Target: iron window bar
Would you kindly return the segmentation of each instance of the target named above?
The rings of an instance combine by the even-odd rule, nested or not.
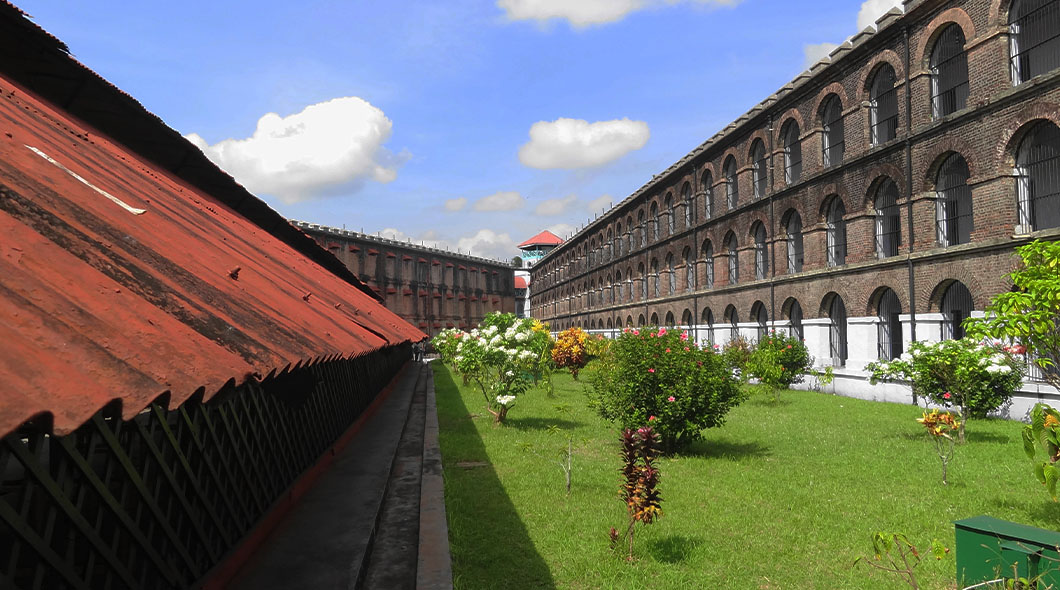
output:
[[[1060,226],[1060,128],[1049,122],[1041,122],[1032,129],[1020,147],[1017,160],[1017,186],[1021,223],[1028,226],[1035,231],[1042,229]]]
[[[1010,22],[1011,66],[1013,83],[1019,84],[1027,81],[1036,76],[1050,71],[1060,66],[1060,3],[1056,0],[1025,0],[1014,4],[1012,13],[1016,18]]]
[[[969,94],[969,86],[967,56],[965,49],[965,38],[962,30],[957,24],[950,24],[944,31],[936,43],[931,56],[931,100],[934,118],[940,118],[965,108]]]
[[[788,124],[784,142],[785,183],[789,185],[796,183],[800,179],[802,168],[801,145],[799,138],[799,126],[793,121]]]

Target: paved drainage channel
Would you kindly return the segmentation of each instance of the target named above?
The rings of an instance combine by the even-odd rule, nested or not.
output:
[[[416,588],[416,566],[418,558],[422,467],[424,447],[425,403],[429,372],[421,369],[415,388],[392,468],[374,542],[368,559],[363,588],[374,589],[412,590]]]

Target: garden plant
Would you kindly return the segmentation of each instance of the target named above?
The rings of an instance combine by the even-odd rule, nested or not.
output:
[[[1037,403],[1031,411],[1031,423],[1025,426],[1022,432],[1023,443],[1026,454],[1033,462],[1035,476],[1041,484],[1045,485],[1054,502],[1058,500],[1057,485],[1060,474],[1055,465],[1060,458],[1060,412],[1045,403]],[[1044,461],[1039,454],[1039,449],[1044,457]]]
[[[700,438],[704,429],[721,425],[727,412],[741,401],[743,395],[722,357],[711,350],[701,348],[689,339],[687,332],[650,327],[639,329],[627,329],[612,343],[607,354],[596,362],[591,379],[590,402],[605,419],[618,423],[624,428],[637,428],[648,424],[660,435],[664,452],[671,453]]]
[[[771,332],[768,336],[758,341],[751,352],[744,366],[746,375],[754,378],[766,389],[775,403],[777,392],[789,388],[791,384],[801,382],[813,361],[805,345],[799,339],[779,333]]]
[[[951,412],[934,409],[929,412],[925,411],[922,417],[917,419],[925,428],[934,441],[936,450],[942,466],[942,485],[948,485],[947,476],[947,467],[954,454],[954,442],[953,433],[959,430],[960,422],[956,416]]]
[[[637,429],[624,429],[621,436],[621,451],[623,459],[621,497],[625,503],[629,519],[624,531],[621,535],[613,526],[610,530],[611,547],[616,548],[621,540],[628,540],[628,548],[627,561],[633,561],[635,527],[638,522],[647,525],[652,523],[662,515],[661,506],[662,499],[658,487],[660,475],[655,463],[659,455],[661,438],[650,426]]]
[[[579,327],[571,327],[559,333],[551,352],[552,361],[557,368],[564,368],[569,370],[573,379],[577,380],[580,371],[588,361],[587,341],[589,340],[589,335]]]

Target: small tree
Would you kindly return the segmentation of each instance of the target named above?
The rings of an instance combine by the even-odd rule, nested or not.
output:
[[[1024,449],[1029,458],[1034,462],[1034,473],[1039,482],[1045,485],[1054,502],[1057,501],[1057,482],[1060,478],[1060,474],[1055,465],[1060,458],[1060,414],[1053,408],[1046,404],[1037,403],[1031,411],[1031,424],[1024,427],[1022,434]],[[1038,448],[1044,453],[1045,460],[1038,459]]]
[[[624,429],[621,438],[623,463],[622,474],[624,479],[621,489],[621,497],[626,504],[629,520],[627,527],[621,536],[613,526],[610,530],[611,545],[614,549],[622,538],[628,538],[628,551],[627,560],[633,561],[634,532],[636,523],[650,524],[661,515],[661,497],[658,490],[660,475],[654,464],[659,454],[660,436],[649,427],[643,427],[636,430]]]
[[[588,334],[579,327],[571,327],[559,333],[551,352],[552,361],[557,368],[565,368],[569,370],[572,376],[576,380],[581,369],[585,367],[588,361],[587,346]]]
[[[922,417],[916,420],[923,425],[933,440],[942,466],[942,485],[948,485],[947,476],[947,467],[954,454],[954,441],[952,434],[960,428],[960,422],[955,415],[949,412],[941,412],[936,409],[929,412],[924,412]]]
[[[772,333],[767,337],[758,341],[745,364],[745,370],[748,376],[758,379],[759,383],[767,389],[775,402],[777,391],[788,388],[793,383],[801,382],[811,363],[811,358],[805,345],[798,339],[783,334]]]
[[[1010,342],[1020,347],[1017,352],[1026,352],[1031,361],[1041,368],[1044,378],[1053,386],[1060,389],[1060,301],[1060,241],[1045,242],[1038,240],[1015,249],[1020,259],[1018,266],[1009,276],[1014,290],[996,295],[986,309],[985,318],[968,318],[963,325],[972,337],[986,337]]]

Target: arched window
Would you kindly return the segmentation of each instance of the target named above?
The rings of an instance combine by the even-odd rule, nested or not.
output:
[[[947,157],[940,168],[936,181],[937,198],[936,207],[937,238],[940,245],[947,246],[962,244],[970,241],[970,234],[973,229],[972,198],[971,190],[967,183],[969,178],[969,171],[966,161],[958,154],[954,153]]]
[[[843,115],[841,101],[837,95],[833,94],[828,96],[821,106],[820,115],[822,127],[822,161],[824,167],[834,166],[842,163],[845,146]]]
[[[649,282],[645,272],[645,268],[643,263],[638,265],[638,275],[641,280],[641,299],[644,300],[648,299],[648,284]]]
[[[739,336],[738,317],[737,311],[733,305],[729,305],[726,309],[724,319],[726,324],[728,324],[730,332],[729,339],[734,340]]]
[[[623,246],[624,240],[622,232],[622,227],[621,223],[616,224],[615,236],[616,238],[614,244],[615,256],[620,258],[623,254]]]
[[[758,341],[765,339],[768,333],[768,315],[764,304],[759,301],[756,301],[751,310],[751,317],[756,326],[756,336]]]
[[[665,204],[667,219],[667,235],[673,235],[675,232],[675,212],[672,194],[667,193],[665,200]]]
[[[650,325],[655,326],[659,326],[659,321],[658,314],[653,312],[651,315],[650,324]]]
[[[739,266],[736,236],[730,233],[725,242],[725,246],[728,266],[728,285],[737,284],[739,279]]]
[[[803,268],[804,255],[801,217],[796,210],[791,210],[788,216],[785,226],[786,233],[787,259],[787,272],[790,274],[801,272]]]
[[[1018,150],[1016,171],[1020,222],[1034,231],[1060,226],[1060,128],[1051,122],[1043,121],[1038,123],[1027,133]]]
[[[704,242],[702,249],[702,254],[705,265],[704,287],[709,289],[714,287],[714,253],[711,240],[708,240]]]
[[[594,306],[595,302],[595,280],[591,281],[589,286],[589,290],[587,294],[587,299],[588,305],[586,306],[590,309]]]
[[[900,317],[902,312],[900,301],[893,290],[887,287],[881,296],[877,307],[878,323],[878,359],[883,360],[897,359],[902,353],[903,345],[902,328]]]
[[[644,327],[645,323],[645,318],[643,314],[638,315],[638,326]]]
[[[895,86],[896,78],[893,68],[889,64],[884,64],[877,70],[870,87],[870,137],[872,145],[878,145],[896,138],[898,124],[898,104]]]
[[[942,331],[942,339],[960,339],[964,337],[965,333],[962,323],[970,315],[974,305],[971,294],[965,285],[958,281],[953,281],[946,289],[943,294],[940,307],[943,316]]]
[[[634,229],[633,220],[632,216],[628,216],[626,224],[627,229],[626,236],[626,253],[632,253],[634,248]]]
[[[726,185],[727,209],[731,210],[737,207],[738,201],[738,190],[737,165],[734,156],[729,156],[724,165],[724,172]]]
[[[833,197],[826,210],[826,256],[828,266],[833,267],[845,264],[846,246],[845,209],[841,200],[837,197]]]
[[[847,315],[844,303],[838,295],[833,294],[828,304],[827,309],[829,321],[829,351],[832,358],[833,366],[843,367],[848,357],[847,336]]]
[[[877,188],[874,204],[875,208],[876,236],[876,249],[878,258],[897,256],[901,238],[900,208],[897,203],[898,195],[897,185],[890,179],[885,179]]]
[[[634,322],[632,316],[633,315],[628,315],[626,319],[626,324],[625,322],[626,327],[632,327],[634,326]]]
[[[753,198],[758,199],[762,198],[766,195],[767,181],[767,173],[766,152],[762,140],[755,140],[751,148],[752,178]]]
[[[1012,79],[1014,84],[1019,84],[1039,75],[1060,67],[1060,3],[1055,0],[1014,0],[1009,11],[1009,31]]]
[[[621,271],[616,271],[614,282],[612,287],[615,292],[615,295],[613,303],[623,303],[623,294],[622,290],[623,284],[622,274]]]
[[[965,108],[969,93],[969,86],[967,56],[965,50],[965,37],[962,29],[956,23],[945,26],[935,43],[930,56],[931,82],[931,101],[934,118],[939,118]]]
[[[682,191],[682,200],[684,204],[684,229],[689,229],[693,226],[694,210],[695,210],[693,193],[690,184],[686,182],[683,186]]]
[[[766,239],[766,231],[764,225],[758,221],[752,229],[752,233],[754,242],[754,265],[755,279],[759,280],[766,279],[768,272],[768,253]]]
[[[667,327],[671,327],[675,325],[675,321],[674,316],[672,312],[667,312],[665,318],[665,324]]]
[[[684,251],[685,275],[685,291],[694,291],[696,287],[695,282],[695,262],[691,248],[686,248]]]
[[[682,321],[681,326],[688,328],[692,327],[693,323],[693,319],[691,311],[685,308],[682,315]]]
[[[713,214],[714,197],[713,188],[713,180],[711,172],[708,170],[701,176],[701,185],[704,198],[704,219],[710,219]]]
[[[789,335],[800,340],[804,340],[803,319],[803,312],[800,305],[797,300],[791,299],[787,309],[789,324]]]
[[[801,177],[802,163],[800,132],[798,123],[793,119],[787,122],[782,130],[782,138],[784,153],[785,179],[785,183],[789,185],[798,182]]]
[[[613,260],[615,254],[614,249],[614,244],[612,232],[611,230],[608,230],[604,247],[604,262],[609,262],[607,261]]]
[[[710,308],[705,308],[702,312],[702,318],[701,323],[706,326],[706,339],[712,346],[714,342],[714,318]]]
[[[645,235],[646,231],[645,226],[644,214],[643,210],[638,212],[637,238],[638,246],[642,248],[645,247],[646,243]]]
[[[676,291],[676,276],[674,258],[673,253],[668,253],[665,260],[668,277],[668,288],[667,295],[674,295]]]
[[[652,297],[659,297],[660,293],[659,274],[659,268],[657,259],[651,259]]]
[[[650,209],[649,223],[650,233],[649,237],[652,242],[657,241],[660,237],[659,211],[655,202],[652,202]]]

